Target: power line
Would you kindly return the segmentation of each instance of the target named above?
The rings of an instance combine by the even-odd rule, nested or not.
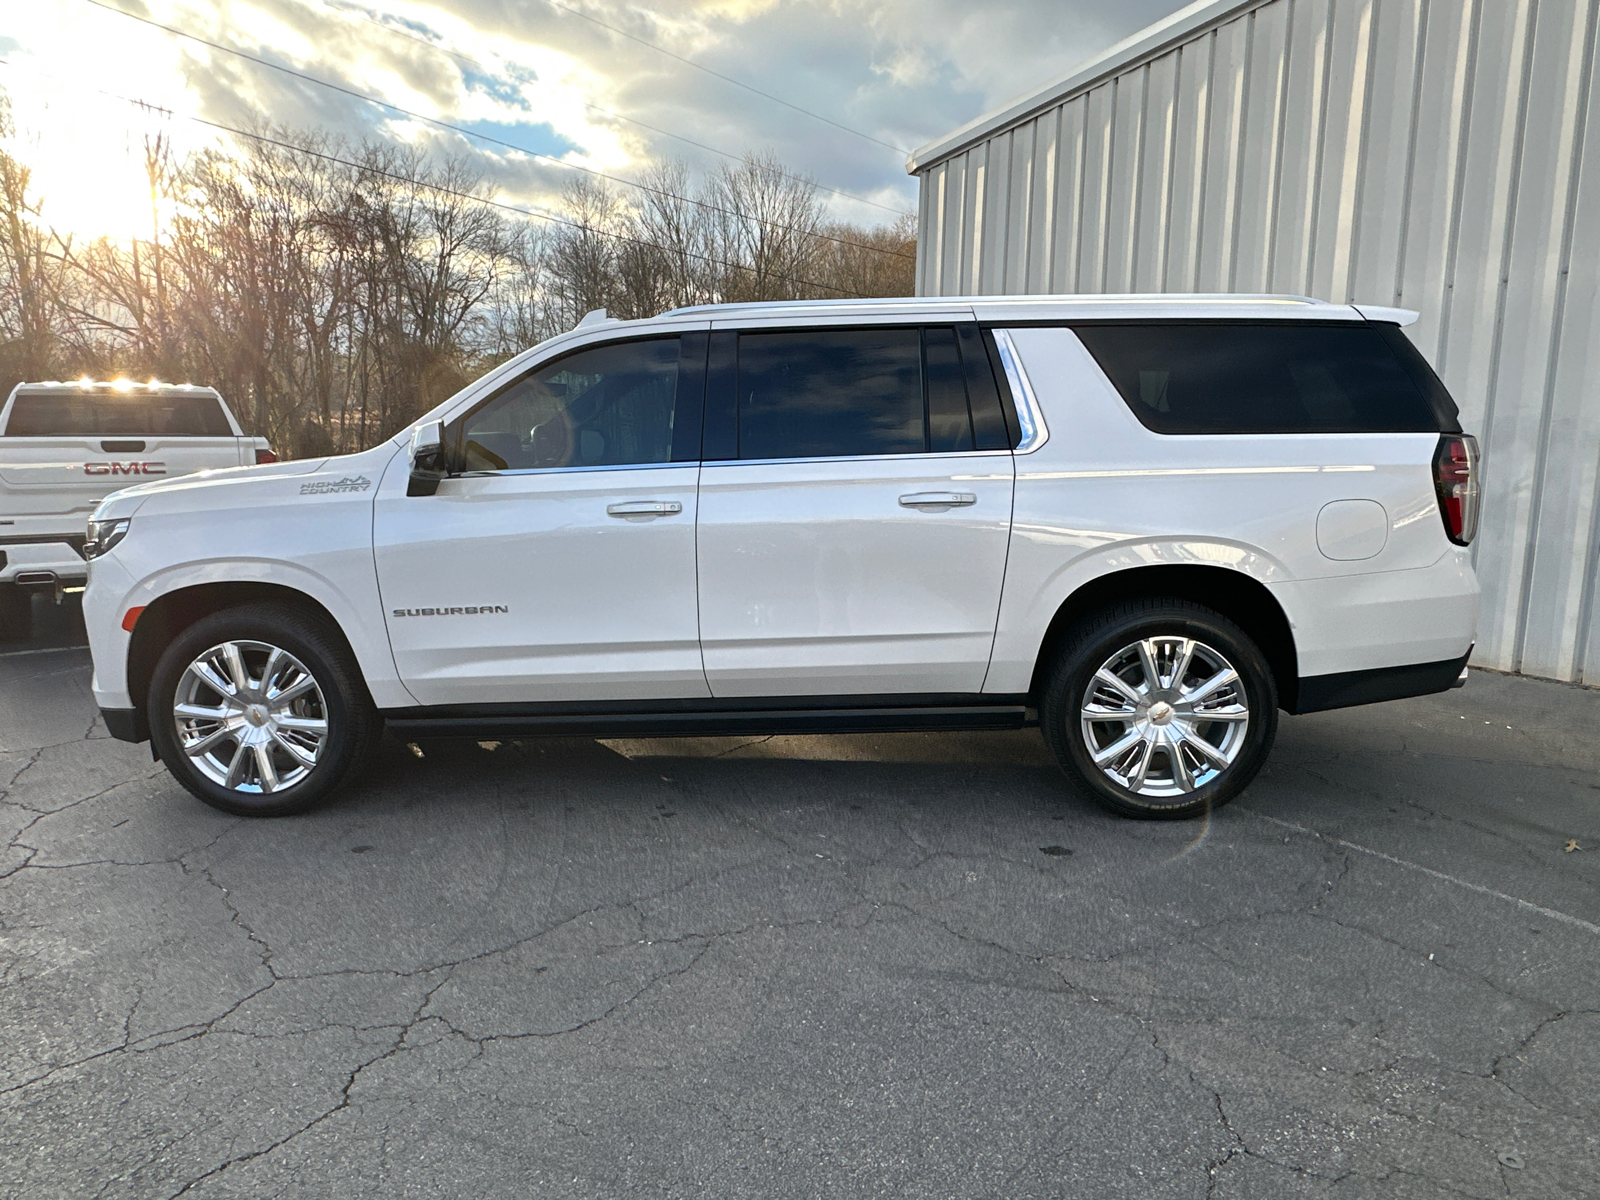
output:
[[[726,82],[885,148],[909,156],[910,151],[883,141],[871,135],[823,116],[668,50],[655,43],[616,27],[557,0],[545,0],[549,5],[658,52],[681,63],[702,71]]]
[[[98,94],[169,118],[177,116],[196,124],[302,155],[345,166],[367,174],[522,215],[530,218],[658,251],[667,248],[632,236],[581,224],[541,209],[516,205],[390,171],[378,167],[190,114],[178,114],[151,102],[100,89],[87,89]],[[819,281],[774,274],[768,278],[795,285],[822,289],[853,298],[868,298],[864,294]],[[677,252],[712,266],[743,272],[751,268],[684,249]],[[15,66],[9,59],[0,58],[0,66]]]
[[[472,56],[383,22],[355,8],[346,8],[326,0],[320,0],[324,6],[343,15],[352,16],[379,29],[446,55],[487,73],[491,68]],[[686,136],[669,131],[588,101],[581,101],[587,108],[709,152],[735,162],[742,161],[741,156]],[[841,189],[809,180],[786,171],[779,171],[785,178],[809,184],[839,197],[901,216],[915,215],[907,210],[896,208]]]
[[[730,216],[757,221],[770,227],[872,252],[912,260],[915,256],[810,230],[805,230],[704,202],[528,149],[438,118],[431,117],[302,72],[122,9],[103,0],[84,0],[84,2],[218,51],[416,120],[565,168],[583,172],[605,180]]]

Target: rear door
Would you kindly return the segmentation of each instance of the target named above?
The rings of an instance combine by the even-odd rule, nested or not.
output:
[[[715,697],[979,693],[991,654],[1009,535],[1014,468],[1000,400],[975,327],[930,326],[718,331],[713,334],[698,534],[700,636],[707,679]]]

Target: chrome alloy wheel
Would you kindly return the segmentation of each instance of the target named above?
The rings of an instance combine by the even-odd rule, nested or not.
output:
[[[228,641],[207,649],[186,667],[175,690],[173,714],[180,746],[201,773],[217,785],[240,793],[263,794],[290,788],[304,779],[316,765],[329,733],[326,702],[316,679],[298,659],[280,648],[258,641]]]
[[[1085,692],[1080,711],[1082,738],[1092,761],[1112,782],[1146,797],[1181,797],[1211,783],[1236,760],[1244,743],[1250,718],[1243,680],[1225,657],[1214,648],[1189,638],[1160,636],[1142,639],[1117,651],[1095,672]]]

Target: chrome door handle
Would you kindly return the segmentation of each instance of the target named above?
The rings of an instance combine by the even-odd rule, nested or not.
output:
[[[968,492],[923,492],[902,495],[898,498],[900,506],[917,508],[926,507],[948,507],[969,506],[976,503],[976,495]]]
[[[681,502],[673,501],[635,501],[611,504],[606,507],[607,514],[614,517],[675,515],[682,512],[683,506]]]

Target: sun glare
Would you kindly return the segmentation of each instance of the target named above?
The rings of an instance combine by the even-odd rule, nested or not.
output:
[[[31,171],[30,192],[42,205],[42,222],[75,242],[104,235],[120,241],[168,230],[175,214],[170,200],[153,204],[145,165],[147,140],[164,135],[172,144],[174,158],[213,140],[208,133],[169,112],[141,108],[116,97],[141,100],[187,112],[192,103],[174,47],[139,29],[110,24],[119,19],[107,14],[69,20],[62,4],[46,2],[35,6],[17,5],[8,14],[5,33],[22,48],[8,52],[0,83],[10,101],[15,130],[3,147]]]
[[[208,108],[195,71],[207,71],[208,51],[110,13],[84,12],[75,0],[36,0],[8,11],[0,43],[9,44],[0,81],[11,103],[17,133],[3,147],[32,171],[32,194],[43,202],[43,223],[79,243],[102,235],[123,242],[170,231],[178,211],[171,200],[151,197],[146,167],[146,144],[157,135],[168,139],[174,163],[205,146],[231,145],[228,136],[186,119],[195,116],[241,120],[236,112],[219,113]],[[547,125],[574,147],[564,157],[604,170],[633,164],[645,147],[637,131],[597,115],[585,105],[589,97],[606,95],[606,72],[557,48],[488,34],[448,4],[394,0],[384,14],[436,32],[444,52],[434,55],[394,34],[385,34],[339,4],[327,5],[320,25],[309,27],[260,0],[234,0],[213,10],[233,39],[269,47],[315,74],[360,73],[362,89],[424,114],[470,125],[480,123],[515,130],[519,124]],[[248,113],[284,82],[229,62],[243,73],[232,97]],[[179,0],[148,0],[150,15],[211,34],[204,7],[187,7]],[[383,136],[401,140],[438,139],[438,128],[390,114],[377,126]],[[371,114],[357,104],[341,133],[356,133]],[[736,9],[773,0],[726,0]],[[485,86],[477,76],[495,80],[503,90]],[[337,67],[317,59],[330,55],[340,60]],[[473,152],[502,153],[477,143]],[[132,99],[161,107],[142,109]]]

